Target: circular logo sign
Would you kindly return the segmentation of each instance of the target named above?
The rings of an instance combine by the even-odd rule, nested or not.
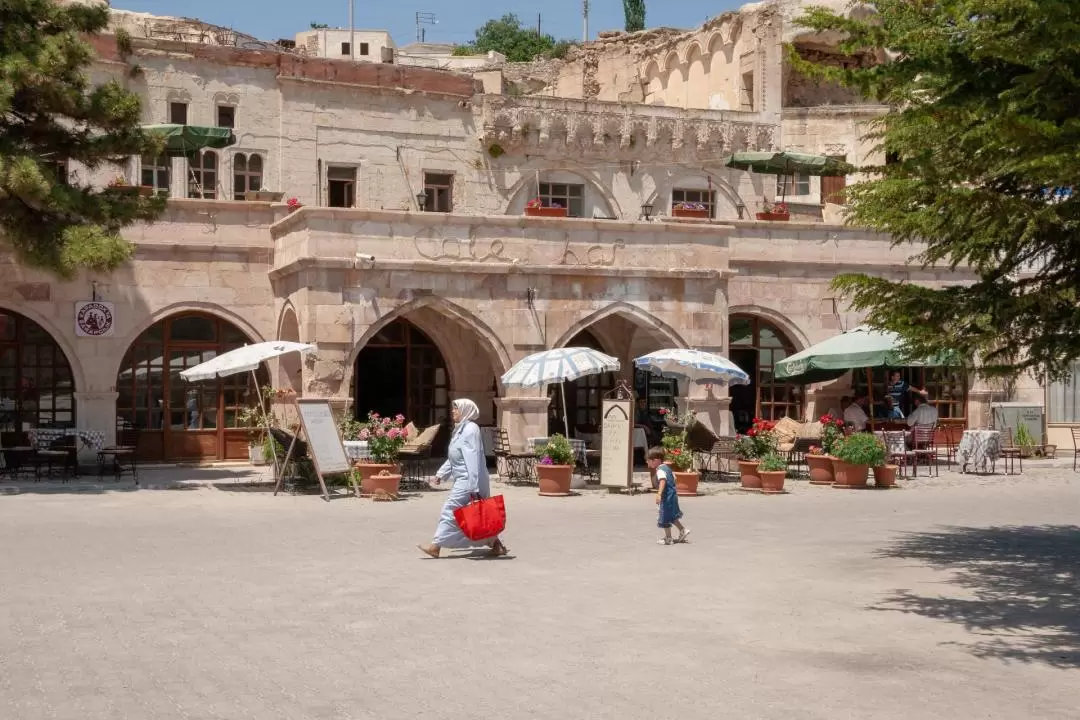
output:
[[[77,314],[76,321],[79,330],[87,336],[100,336],[109,332],[113,324],[113,315],[111,309],[102,303],[90,302],[82,306]]]

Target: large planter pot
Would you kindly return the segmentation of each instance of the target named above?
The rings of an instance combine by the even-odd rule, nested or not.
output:
[[[682,496],[698,496],[698,487],[700,476],[699,471],[691,471],[681,472],[675,471],[674,473],[677,495]]]
[[[740,476],[741,488],[749,490],[760,490],[762,486],[760,476],[758,472],[758,460],[748,461],[739,460],[738,465]]]
[[[764,494],[780,494],[784,492],[784,486],[786,475],[786,470],[779,471],[759,471],[761,489]]]
[[[400,470],[398,465],[394,464],[363,463],[358,462],[353,465],[360,477],[359,490],[361,494],[370,495],[374,494],[380,489],[396,495],[400,481]],[[392,492],[387,489],[391,483],[387,478],[395,478]]]
[[[574,466],[570,465],[547,465],[537,463],[535,468],[539,483],[539,495],[546,497],[569,497]]]
[[[676,207],[672,209],[672,217],[703,219],[710,219],[710,215],[709,210],[705,209],[700,210],[692,209],[685,209]]]
[[[790,221],[790,213],[757,212],[756,215],[756,219],[764,221]]]
[[[869,466],[865,465],[853,465],[834,458],[833,461],[833,466],[835,481],[834,487],[844,489],[857,489],[868,487]]]
[[[525,207],[525,215],[533,217],[567,217],[568,212],[567,208],[547,207],[533,208]]]
[[[262,443],[249,443],[249,460],[253,466],[264,466],[268,464],[264,447]]]
[[[873,470],[875,486],[885,488],[891,488],[896,486],[896,480],[899,467],[895,465],[874,466]]]
[[[832,485],[835,481],[832,458],[824,455],[806,455],[805,457],[809,470],[809,483],[815,485]]]

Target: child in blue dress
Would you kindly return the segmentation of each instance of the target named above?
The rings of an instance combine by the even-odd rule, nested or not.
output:
[[[680,521],[683,516],[679,506],[677,493],[673,471],[664,461],[665,455],[663,448],[655,447],[648,451],[647,456],[648,466],[655,471],[659,486],[656,498],[656,503],[659,507],[658,527],[663,528],[665,533],[664,537],[659,540],[657,544],[666,545],[685,542],[689,532]],[[673,525],[680,531],[677,538],[673,539],[671,529]]]

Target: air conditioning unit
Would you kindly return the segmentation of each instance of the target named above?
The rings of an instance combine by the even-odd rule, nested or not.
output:
[[[999,430],[1011,428],[1015,439],[1018,427],[1023,424],[1034,441],[1035,445],[1044,445],[1044,408],[1040,405],[1033,405],[1029,403],[1003,402],[1001,403],[991,403],[992,423],[993,428]]]

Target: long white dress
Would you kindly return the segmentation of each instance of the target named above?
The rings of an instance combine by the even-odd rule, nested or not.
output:
[[[480,429],[473,421],[466,421],[456,428],[449,444],[447,461],[437,470],[437,477],[452,480],[453,486],[441,512],[440,520],[432,542],[437,546],[447,548],[461,548],[491,546],[493,539],[479,542],[470,540],[461,532],[454,517],[454,510],[470,503],[475,495],[485,498],[490,496],[490,484]]]

